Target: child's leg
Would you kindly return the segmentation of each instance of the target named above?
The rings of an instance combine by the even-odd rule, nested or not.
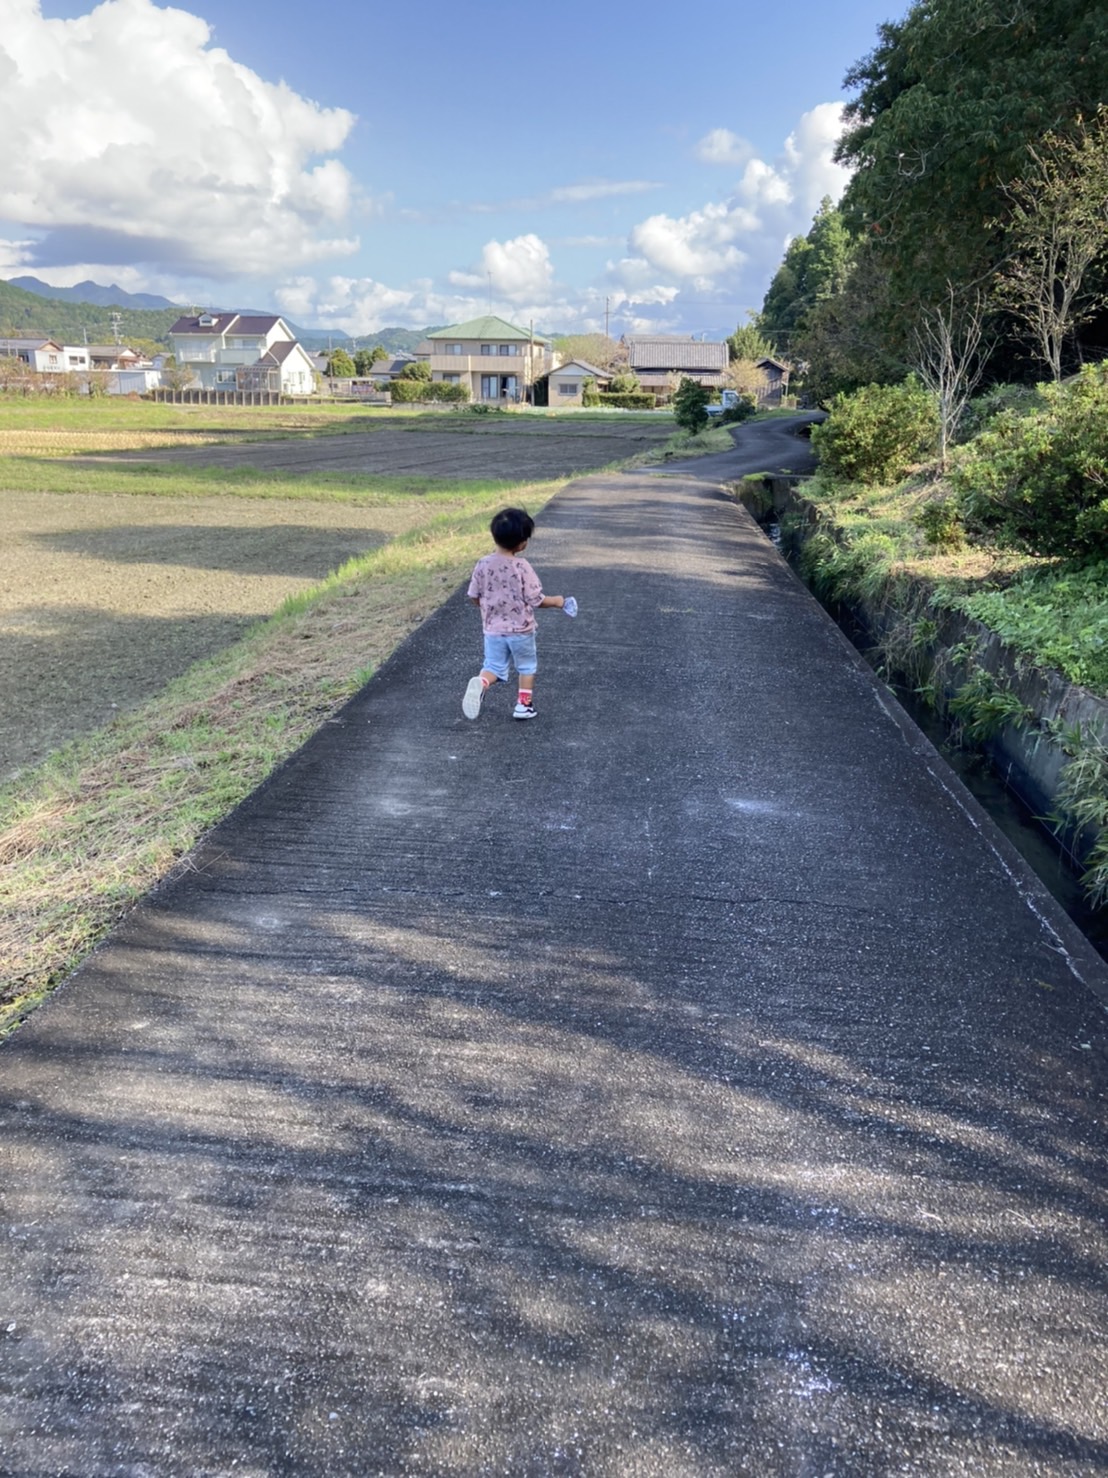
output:
[[[519,683],[518,700],[514,714],[516,718],[534,717],[533,699],[535,678],[537,670],[537,654],[534,634],[524,637],[514,638],[513,657],[517,670]]]
[[[504,639],[485,635],[484,663],[479,674],[470,679],[463,697],[463,714],[470,719],[477,719],[484,694],[496,681],[506,681],[508,676],[508,652],[504,645]]]

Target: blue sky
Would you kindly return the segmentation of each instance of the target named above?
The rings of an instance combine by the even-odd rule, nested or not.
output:
[[[667,2],[458,5],[457,0],[329,0],[188,0],[177,6],[137,0],[0,0],[0,278],[32,274],[62,287],[87,277],[206,306],[246,306],[282,312],[297,322],[365,335],[382,326],[456,322],[489,310],[552,332],[610,331],[725,333],[759,305],[789,237],[807,229],[821,194],[839,195],[846,176],[831,160],[847,69],[874,46],[879,23],[902,16],[907,0],[680,7]]]

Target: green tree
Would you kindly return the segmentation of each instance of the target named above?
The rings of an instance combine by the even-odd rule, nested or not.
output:
[[[787,353],[795,349],[794,340],[806,330],[815,307],[843,292],[852,265],[854,250],[852,240],[840,210],[832,204],[830,197],[824,197],[806,237],[793,238],[767,293],[757,322],[762,335],[772,342],[778,352]]]
[[[553,341],[553,349],[563,363],[573,360],[582,360],[601,369],[608,370],[618,364],[627,362],[627,351],[625,346],[601,333],[562,336]]]
[[[626,369],[613,375],[609,383],[609,393],[620,394],[634,393],[639,391],[641,387],[638,377],[632,370]]]
[[[409,380],[432,381],[432,370],[428,360],[415,360],[405,366],[401,373],[400,377]]]
[[[879,26],[878,47],[849,72],[845,85],[856,89],[837,156],[855,169],[841,204],[849,227],[877,251],[890,286],[885,332],[889,341],[907,337],[918,320],[918,305],[940,302],[949,281],[963,290],[985,285],[1006,253],[1005,235],[1012,208],[1005,190],[1025,173],[1027,149],[1051,131],[1064,132],[1079,115],[1090,117],[1108,93],[1108,7],[1085,0],[916,0],[902,21]]]
[[[683,429],[695,435],[703,430],[709,420],[706,408],[711,398],[711,392],[692,379],[683,377],[673,397],[673,406],[676,423]]]
[[[355,374],[355,364],[346,350],[339,348],[331,353],[328,362],[327,373],[330,378],[352,378]]]
[[[754,363],[761,359],[774,356],[774,347],[761,330],[759,315],[751,313],[748,317],[748,322],[737,326],[735,332],[727,338],[730,362],[741,361]]]

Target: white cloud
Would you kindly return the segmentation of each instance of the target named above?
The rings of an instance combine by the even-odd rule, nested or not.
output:
[[[331,328],[353,335],[371,332],[384,326],[402,324],[423,327],[429,320],[423,316],[425,299],[414,291],[391,288],[370,278],[332,277],[322,284],[310,277],[301,276],[286,283],[276,291],[275,298],[283,314],[303,326]]]
[[[758,219],[745,205],[711,204],[680,219],[661,214],[653,216],[633,228],[629,238],[632,249],[659,271],[681,278],[718,275],[741,267],[746,255],[734,244],[735,238],[758,229]]]
[[[0,47],[0,218],[19,222],[34,238],[29,267],[66,268],[80,261],[105,267],[142,262],[167,272],[213,276],[261,273],[355,250],[358,244],[341,231],[355,196],[351,175],[333,155],[349,135],[355,117],[344,109],[319,107],[282,84],[270,84],[214,46],[207,22],[180,9],[161,8],[148,0],[105,0],[89,14],[73,20],[45,20],[37,0],[8,0]]]
[[[448,274],[449,283],[456,286],[491,289],[494,296],[518,304],[535,300],[544,301],[549,297],[554,278],[548,247],[536,234],[529,233],[505,242],[490,241],[483,247],[480,268],[467,272],[453,271]]]
[[[752,143],[724,128],[715,128],[697,143],[695,151],[698,158],[707,163],[736,167],[740,167],[753,157],[755,152]]]
[[[674,280],[700,297],[709,297],[727,283],[735,288],[741,273],[776,265],[780,259],[781,241],[806,230],[822,196],[839,199],[850,173],[831,158],[842,129],[842,105],[826,102],[803,114],[785,142],[781,153],[773,162],[750,156],[743,141],[725,129],[714,129],[696,146],[699,156],[712,162],[742,164],[742,173],[729,200],[711,202],[682,216],[655,214],[633,227],[628,238],[633,256],[620,264],[619,273],[631,281],[637,273]]]
[[[826,194],[835,202],[839,200],[850,177],[850,171],[831,157],[843,131],[843,106],[838,103],[825,103],[817,106],[802,116],[796,128],[786,141],[785,152],[787,167],[795,183],[795,195],[811,217]]]

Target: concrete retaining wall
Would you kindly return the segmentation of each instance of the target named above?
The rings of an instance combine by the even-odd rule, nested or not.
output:
[[[1108,702],[1084,688],[1071,683],[1055,670],[1036,667],[980,622],[958,612],[928,612],[937,625],[934,638],[913,652],[945,705],[966,680],[966,667],[950,654],[968,642],[974,649],[973,663],[994,677],[1000,686],[1010,689],[1036,718],[1026,726],[1007,725],[983,747],[1001,777],[1037,816],[1056,811],[1058,784],[1067,756],[1045,726],[1054,721],[1095,733],[1108,744]],[[739,501],[763,524],[790,516],[790,530],[782,552],[795,556],[819,522],[819,508],[803,496],[803,479],[772,477],[738,488]],[[846,616],[864,635],[863,650],[881,648],[899,614],[876,603],[857,601],[833,614]],[[1093,832],[1069,838],[1070,847],[1080,859],[1097,839]],[[918,588],[922,607],[931,588],[921,581]],[[903,671],[892,676],[908,677]]]

